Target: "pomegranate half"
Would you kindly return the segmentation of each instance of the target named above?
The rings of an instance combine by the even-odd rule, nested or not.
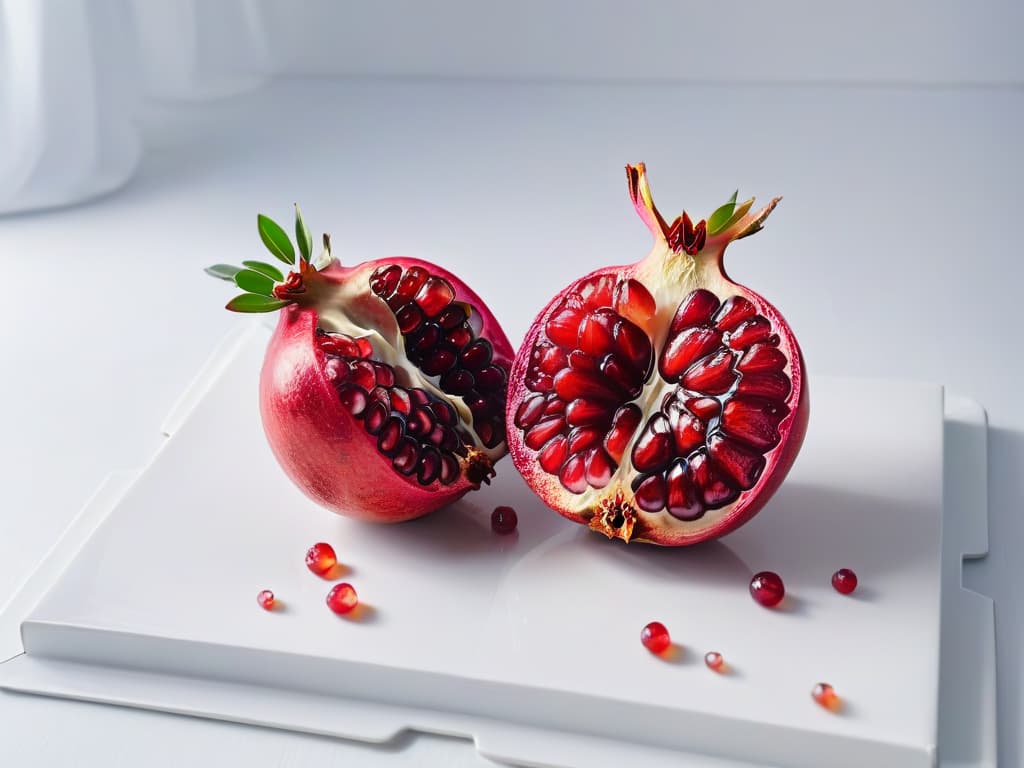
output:
[[[260,406],[264,430],[274,454],[289,477],[312,499],[340,514],[377,522],[396,522],[418,517],[450,503],[494,476],[493,464],[507,452],[504,421],[507,382],[513,351],[505,335],[481,299],[457,277],[436,265],[403,256],[344,267],[330,254],[330,239],[325,235],[323,253],[313,259],[311,238],[296,208],[296,236],[300,253],[297,259],[289,236],[271,220],[260,215],[257,226],[266,247],[290,268],[286,277],[276,266],[256,261],[243,261],[243,268],[217,264],[206,271],[248,291],[226,304],[234,312],[281,312],[265,356],[260,379]]]
[[[627,167],[629,191],[636,210],[655,237],[649,256],[634,264],[597,270],[562,290],[536,317],[513,364],[508,395],[507,426],[509,446],[516,468],[545,503],[564,516],[612,538],[674,546],[691,544],[724,535],[750,519],[777,489],[800,449],[808,417],[808,398],[801,349],[780,313],[757,293],[730,280],[723,268],[723,253],[730,242],[757,232],[779,199],[752,213],[753,199],[737,205],[735,197],[696,225],[685,212],[668,224],[653,203],[643,164]]]

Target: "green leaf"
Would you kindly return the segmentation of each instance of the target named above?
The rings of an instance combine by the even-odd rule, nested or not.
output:
[[[258,228],[261,239],[269,251],[282,262],[290,265],[295,263],[295,254],[293,245],[284,230],[275,222],[266,216],[258,214]]]
[[[296,241],[303,259],[308,262],[310,258],[312,250],[312,238],[305,224],[299,208],[295,203],[295,212],[296,216],[295,225]]]
[[[214,277],[225,280],[233,281],[235,276],[241,269],[241,268],[225,264],[217,264],[204,269],[205,273]]]
[[[709,235],[715,235],[724,228],[731,218],[735,207],[736,200],[738,193],[738,189],[727,202],[714,211],[708,219],[707,224],[707,230]]]
[[[269,277],[254,270],[246,269],[240,271],[236,274],[234,279],[237,286],[242,289],[248,292],[273,298],[273,293],[274,281]]]
[[[724,228],[728,228],[736,223],[748,213],[754,202],[754,198],[751,198],[746,201],[738,205],[732,214],[729,220],[726,224]]]
[[[284,282],[284,274],[274,266],[260,261],[247,260],[242,262],[242,264],[252,270],[260,273],[269,277],[276,282]]]
[[[274,311],[287,305],[291,302],[274,299],[267,297],[248,293],[244,293],[234,298],[226,304],[226,309],[236,312],[249,313],[264,313]]]

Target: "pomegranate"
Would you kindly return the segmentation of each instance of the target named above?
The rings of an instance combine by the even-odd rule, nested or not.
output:
[[[630,197],[656,241],[648,256],[635,264],[600,269],[574,282],[553,298],[535,319],[515,359],[510,380],[507,419],[509,446],[516,467],[543,501],[564,516],[612,538],[674,546],[691,544],[724,535],[753,517],[782,482],[802,443],[809,412],[803,360],[796,340],[780,313],[758,294],[730,280],[722,265],[728,243],[759,231],[779,199],[752,213],[753,199],[737,204],[735,197],[696,225],[685,211],[668,224],[653,203],[643,164],[627,167]]]
[[[233,281],[246,292],[227,303],[228,310],[247,312],[282,311],[263,362],[259,395],[263,426],[274,455],[289,477],[311,498],[338,513],[371,521],[396,522],[422,516],[455,500],[494,476],[493,464],[507,452],[504,416],[508,374],[514,350],[482,300],[458,278],[436,265],[410,258],[388,258],[344,268],[330,253],[330,240],[325,234],[323,253],[312,258],[312,240],[296,207],[297,258],[289,236],[269,218],[258,217],[259,234],[269,250],[291,268],[286,277],[275,265],[247,260],[242,268],[219,264],[206,270],[214,276]]]

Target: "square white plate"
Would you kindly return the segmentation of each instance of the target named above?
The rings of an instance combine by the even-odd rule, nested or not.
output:
[[[504,461],[495,485],[425,519],[391,528],[361,524],[326,512],[304,498],[279,471],[261,434],[255,386],[268,330],[255,325],[226,344],[165,427],[170,439],[125,493],[101,498],[82,531],[104,518],[21,625],[24,654],[0,667],[0,685],[19,690],[132,705],[380,742],[408,729],[471,736],[484,755],[539,765],[613,765],[640,755],[664,765],[932,766],[938,749],[940,596],[971,614],[977,633],[943,633],[944,644],[982,650],[968,672],[943,674],[943,687],[979,691],[957,741],[942,740],[944,756],[980,764],[991,739],[984,727],[991,662],[991,603],[958,589],[960,555],[985,552],[984,508],[961,509],[942,542],[944,499],[968,506],[984,494],[984,414],[967,400],[944,401],[942,387],[905,382],[811,379],[812,416],[805,446],[786,483],[756,520],[719,542],[679,551],[609,542],[548,512]],[[333,543],[367,609],[358,620],[338,619],[322,603],[330,585],[305,570],[304,549],[320,539]],[[750,575],[761,569],[778,570],[789,595],[779,610],[761,609],[746,594]],[[671,663],[647,654],[638,641],[640,627],[654,618],[667,624],[682,652]],[[517,534],[502,538],[489,530],[489,510],[501,502],[515,506],[521,519]],[[808,692],[817,681],[830,681],[844,699],[844,710],[834,715],[814,705]],[[77,547],[72,535],[20,600],[25,607]],[[856,569],[862,584],[854,596],[842,597],[828,583],[834,569]],[[260,610],[254,596],[262,588],[272,588],[286,608],[270,613]],[[712,674],[701,662],[706,650],[721,651],[732,673]],[[943,441],[958,430],[955,463]]]

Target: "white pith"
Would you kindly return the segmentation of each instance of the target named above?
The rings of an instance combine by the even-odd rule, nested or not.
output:
[[[421,388],[440,399],[448,401],[455,408],[461,422],[473,439],[474,447],[486,454],[494,462],[504,455],[506,448],[504,441],[493,448],[485,448],[473,428],[473,417],[463,397],[447,393],[438,387],[439,376],[428,376],[409,361],[405,353],[404,340],[394,314],[384,301],[370,290],[368,272],[363,278],[358,274],[347,280],[339,282],[318,280],[306,282],[313,297],[309,304],[317,313],[319,327],[328,332],[344,334],[356,339],[366,338],[372,346],[374,359],[394,369],[396,385],[408,388]]]

